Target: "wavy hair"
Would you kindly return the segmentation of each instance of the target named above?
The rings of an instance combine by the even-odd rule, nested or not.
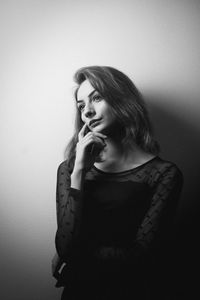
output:
[[[159,146],[158,142],[154,140],[152,127],[146,106],[142,96],[130,78],[119,70],[109,66],[89,66],[78,69],[74,76],[74,80],[77,85],[74,92],[74,100],[77,100],[77,93],[80,86],[85,80],[89,80],[91,84],[99,93],[110,106],[121,130],[121,134],[122,138],[121,142],[124,147],[131,147],[136,144],[144,151],[156,155],[159,153]],[[80,112],[76,105],[76,112],[74,133],[67,146],[65,152],[65,158],[67,158],[70,169],[72,172],[76,153],[75,151],[78,140],[78,134],[84,124],[81,118]]]

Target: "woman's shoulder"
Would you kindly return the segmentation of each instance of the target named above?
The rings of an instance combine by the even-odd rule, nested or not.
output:
[[[70,161],[68,159],[64,159],[66,160],[61,161],[58,165],[57,171],[58,175],[63,175],[67,173],[70,173],[71,168],[70,167]]]
[[[69,162],[68,159],[64,159],[66,160],[62,160],[60,163],[59,161],[58,168],[63,168],[67,167]]]
[[[165,159],[159,156],[157,156],[152,162],[149,172],[156,174],[158,178],[159,177],[163,176],[178,177],[182,182],[183,178],[183,174],[182,171],[178,165],[173,161]]]
[[[165,159],[160,156],[156,156],[154,162],[154,166],[160,169],[160,170],[173,169],[177,171],[182,173],[181,170],[177,164],[173,161]]]

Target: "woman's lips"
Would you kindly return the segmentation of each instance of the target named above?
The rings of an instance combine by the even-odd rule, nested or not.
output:
[[[98,120],[94,122],[89,126],[92,127],[92,128],[96,126],[97,126],[97,124],[102,120]]]

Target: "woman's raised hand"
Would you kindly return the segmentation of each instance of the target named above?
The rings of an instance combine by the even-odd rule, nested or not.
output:
[[[83,170],[89,170],[92,166],[94,163],[96,158],[99,154],[101,151],[106,145],[104,141],[107,137],[107,136],[99,132],[93,132],[91,131],[87,132],[88,129],[87,124],[84,124],[78,135],[78,141],[76,147],[76,153],[75,166]]]

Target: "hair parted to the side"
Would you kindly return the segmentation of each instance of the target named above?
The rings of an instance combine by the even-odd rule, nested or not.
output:
[[[75,100],[77,100],[77,93],[80,86],[85,80],[89,80],[91,84],[100,94],[110,106],[114,114],[123,133],[122,140],[122,145],[131,147],[135,144],[139,146],[143,150],[149,153],[156,155],[159,153],[159,144],[154,140],[152,128],[147,109],[142,96],[130,78],[120,71],[112,67],[106,66],[89,66],[78,69],[74,76],[74,80],[77,85],[74,94]],[[65,150],[65,155],[72,172],[73,169],[76,145],[78,141],[78,134],[83,125],[80,113],[76,105],[76,115],[74,133]]]

